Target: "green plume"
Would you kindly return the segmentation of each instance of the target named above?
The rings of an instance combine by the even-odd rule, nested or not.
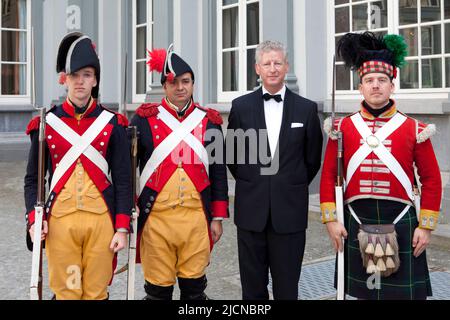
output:
[[[407,49],[408,47],[403,37],[399,35],[391,34],[389,34],[384,36],[383,40],[387,48],[394,53],[394,60],[395,66],[399,67],[400,68],[406,64],[405,58],[408,54],[408,50]]]

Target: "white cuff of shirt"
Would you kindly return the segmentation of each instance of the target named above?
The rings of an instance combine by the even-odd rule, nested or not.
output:
[[[211,220],[214,221],[222,221],[225,219],[221,217],[215,217]]]

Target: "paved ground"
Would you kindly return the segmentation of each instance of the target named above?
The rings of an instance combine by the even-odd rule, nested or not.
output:
[[[31,264],[31,254],[27,250],[25,244],[25,238],[23,192],[23,179],[26,163],[22,162],[0,162],[0,234],[2,238],[0,245],[0,299],[14,300],[23,299],[28,299],[28,293]],[[214,250],[211,264],[207,271],[209,282],[207,293],[213,299],[241,299],[236,242],[236,229],[231,219],[224,222],[224,234],[221,240]],[[312,263],[326,259],[333,255],[324,227],[318,220],[317,205],[317,196],[311,196],[309,227],[307,233],[307,243],[304,261],[305,264]],[[432,270],[450,271],[450,255],[448,247],[435,245],[428,250],[429,263]],[[126,273],[116,277],[110,291],[111,299],[125,299]],[[139,266],[136,281],[136,297],[141,299],[144,295],[141,270]],[[47,285],[48,277],[45,272],[44,277],[44,292],[45,298],[50,298],[50,292]],[[123,263],[126,254],[120,254],[119,259],[119,265]],[[178,290],[174,295],[178,296]],[[46,263],[43,268],[46,270]]]

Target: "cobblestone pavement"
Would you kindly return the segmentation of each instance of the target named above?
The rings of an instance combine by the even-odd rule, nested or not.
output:
[[[25,240],[23,187],[23,178],[26,166],[26,162],[0,162],[0,233],[2,237],[0,244],[0,299],[13,300],[28,299],[31,264],[31,253],[26,249]],[[210,265],[207,271],[208,279],[207,294],[213,299],[222,299],[237,300],[241,298],[236,239],[236,229],[231,219],[224,221],[224,235],[214,249]],[[305,264],[317,262],[333,255],[324,226],[320,223],[317,212],[311,211],[307,233],[307,242],[304,260]],[[428,260],[432,270],[450,271],[450,254],[447,248],[431,247],[428,251]],[[115,277],[114,281],[110,289],[110,298],[115,300],[120,299],[125,299],[126,285],[126,272]],[[140,266],[138,265],[136,279],[136,298],[139,299],[145,296],[143,288],[143,278]],[[44,258],[44,298],[49,299],[51,295],[48,285],[48,280],[46,260]],[[119,265],[122,265],[126,257],[125,251],[119,255]],[[312,210],[316,210],[314,203],[318,198],[312,195]],[[178,297],[178,290],[176,290],[174,297]]]

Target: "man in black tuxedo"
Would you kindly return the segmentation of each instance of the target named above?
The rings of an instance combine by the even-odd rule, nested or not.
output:
[[[317,104],[294,93],[287,88],[284,82],[289,66],[285,46],[279,42],[267,41],[259,45],[256,51],[256,71],[262,81],[262,88],[233,100],[230,113],[227,138],[228,156],[233,152],[232,156],[227,160],[230,171],[236,180],[235,203],[235,223],[237,227],[239,260],[241,281],[244,300],[260,300],[269,299],[267,286],[269,268],[272,278],[274,299],[294,300],[298,299],[298,287],[304,251],[308,212],[308,187],[320,168],[323,136],[317,112]],[[242,129],[246,136],[242,140]]]

